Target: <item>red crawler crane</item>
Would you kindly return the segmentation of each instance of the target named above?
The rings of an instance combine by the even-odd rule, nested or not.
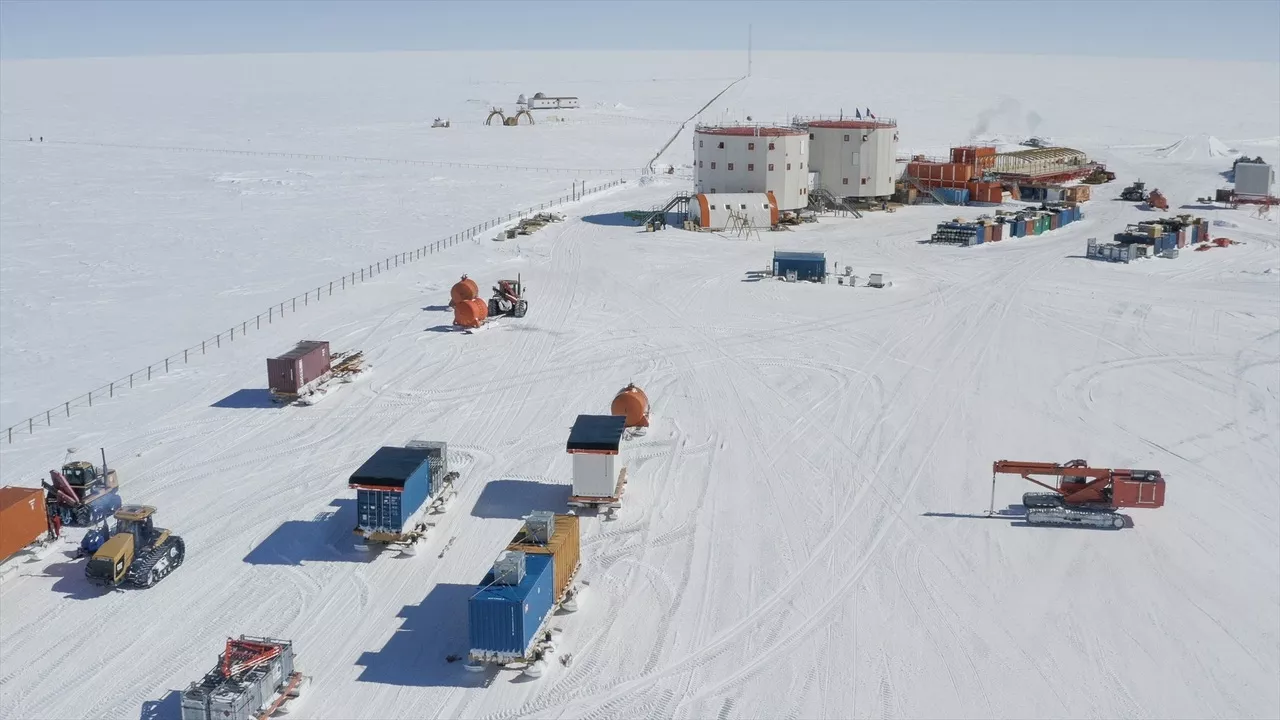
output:
[[[1028,524],[1037,525],[1084,526],[1119,529],[1126,526],[1126,517],[1114,510],[1129,507],[1159,508],[1163,506],[1165,497],[1165,481],[1160,471],[1148,470],[1092,468],[1084,460],[1078,459],[1064,464],[1000,460],[993,464],[992,501],[990,510],[993,514],[996,474],[1015,474],[1050,491],[1046,493],[1025,493],[1023,499]],[[1033,475],[1058,478],[1056,487],[1035,479]]]

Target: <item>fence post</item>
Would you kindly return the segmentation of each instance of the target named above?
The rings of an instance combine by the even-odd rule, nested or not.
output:
[[[114,395],[114,382],[112,382],[111,384],[110,382],[109,393],[109,397],[113,397]]]
[[[33,433],[34,429],[34,426],[33,419],[29,418],[29,433]]]
[[[69,406],[69,401],[68,401],[63,405],[65,405],[65,409],[67,417],[70,417]]]
[[[304,297],[304,307],[309,305],[309,289]],[[296,299],[295,301],[295,310],[296,308]]]
[[[12,431],[13,429],[11,425],[8,430],[9,440],[10,445],[12,442]]]
[[[46,413],[46,423],[51,426],[51,410],[47,410]]]
[[[247,321],[246,321],[242,323],[242,335],[246,333],[247,331]]]
[[[296,312],[296,298],[295,296],[292,300],[292,307],[291,309]]]
[[[329,295],[332,296],[333,292],[333,284],[332,280],[329,284]]]
[[[88,394],[88,404],[91,408],[92,406],[92,392],[91,390]]]
[[[206,350],[206,341],[202,341],[202,354],[205,354]]]
[[[346,279],[346,275],[341,278],[341,288],[345,290]]]
[[[189,363],[189,359],[188,352],[189,354],[189,349],[184,349],[184,363]]]
[[[230,339],[233,343],[234,340],[234,327],[230,329]],[[166,360],[166,367],[167,365],[167,358]],[[167,366],[166,369],[167,371]]]
[[[149,381],[151,378],[151,366],[148,366],[147,371],[148,374],[147,377]]]
[[[364,268],[361,268],[361,274],[360,278],[363,282],[365,273]]]
[[[134,373],[131,373],[129,377],[130,387],[131,389],[133,386]]]
[[[256,328],[254,329],[260,329],[260,314],[258,314],[255,318],[255,322]]]

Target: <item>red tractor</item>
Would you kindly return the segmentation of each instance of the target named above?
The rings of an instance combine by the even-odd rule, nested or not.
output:
[[[527,311],[527,302],[524,298],[524,288],[519,275],[516,280],[500,280],[497,286],[493,287],[494,296],[488,301],[488,314],[490,318],[500,315],[509,315],[516,318],[523,318]]]

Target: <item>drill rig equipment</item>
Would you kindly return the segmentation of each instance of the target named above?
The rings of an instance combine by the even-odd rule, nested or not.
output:
[[[994,513],[995,482],[997,474],[1015,474],[1050,491],[1025,493],[1023,497],[1027,523],[1033,525],[1083,526],[1120,529],[1126,526],[1127,518],[1116,509],[1133,507],[1158,508],[1163,506],[1165,498],[1165,482],[1161,472],[1152,470],[1094,468],[1081,458],[1063,464],[1001,460],[994,462],[990,513]],[[1032,476],[1056,478],[1056,486],[1036,479]]]

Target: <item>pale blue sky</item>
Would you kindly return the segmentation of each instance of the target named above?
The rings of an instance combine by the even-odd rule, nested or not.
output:
[[[321,0],[0,0],[0,56],[4,59],[134,55],[409,50],[506,49],[671,49],[724,50],[744,48],[747,23],[755,24],[755,48],[762,50],[913,50],[1066,54],[1266,61],[1280,64],[1280,0],[901,0],[804,2],[800,0],[675,2],[664,0],[503,1]],[[1135,83],[1135,91],[1156,91],[1150,83]]]

